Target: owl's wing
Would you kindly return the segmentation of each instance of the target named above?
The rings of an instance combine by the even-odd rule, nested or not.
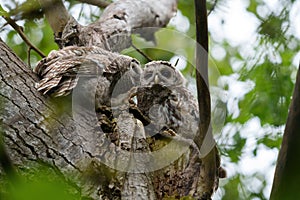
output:
[[[149,104],[150,106],[146,107],[146,110],[144,111],[145,115],[149,115],[149,118],[152,119],[152,124],[157,124],[158,125],[157,129],[171,129],[178,135],[184,138],[188,139],[192,139],[196,134],[198,129],[199,119],[199,114],[197,101],[193,94],[186,88],[182,86],[167,88],[169,87],[163,87],[158,91],[164,91],[159,93],[157,92],[149,92],[143,95],[143,99],[147,99],[154,104]],[[153,86],[152,89],[156,89]]]
[[[102,75],[103,70],[101,70],[100,60],[102,58],[100,54],[96,55],[96,53],[100,53],[104,51],[97,47],[81,47],[71,46],[60,50],[55,50],[50,52],[48,56],[44,58],[39,62],[34,70],[41,79],[36,85],[37,90],[43,92],[43,94],[50,94],[54,96],[63,96],[68,95],[71,91],[76,85],[78,81],[78,76],[89,75],[95,76],[100,74]],[[95,59],[97,56],[101,58]]]
[[[50,93],[55,96],[64,96],[69,94],[71,90],[75,87],[78,79],[78,77],[76,77],[78,70],[82,63],[82,58],[74,57],[69,57],[62,59],[55,59],[55,63],[53,60],[48,60],[48,62],[42,61],[38,63],[36,71],[41,78],[41,80],[37,83],[36,87],[39,92],[40,90],[44,94]]]
[[[36,85],[37,89],[45,94],[50,94],[54,96],[63,96],[68,95],[77,84],[79,78],[83,76],[90,78],[104,77],[111,83],[106,87],[114,86],[127,71],[129,71],[129,77],[124,78],[121,80],[126,80],[123,85],[130,85],[131,77],[136,76],[136,70],[132,70],[134,65],[135,68],[140,67],[138,61],[130,57],[106,51],[98,47],[93,46],[91,47],[85,47],[69,46],[71,47],[66,47],[60,50],[50,52],[48,56],[40,61],[34,70],[41,79]]]
[[[177,87],[173,90],[177,92],[175,94],[177,97],[177,101],[173,103],[175,108],[176,106],[179,113],[181,123],[178,129],[179,134],[180,134],[191,139],[196,136],[198,128],[199,120],[200,120],[199,115],[199,111],[198,104],[197,100],[191,91],[184,87]]]

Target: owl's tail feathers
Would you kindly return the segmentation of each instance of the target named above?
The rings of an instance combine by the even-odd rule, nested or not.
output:
[[[78,77],[71,76],[69,77],[65,77],[59,76],[61,77],[45,78],[43,79],[39,82],[36,85],[37,90],[40,91],[44,94],[48,94],[55,97],[64,96],[66,96],[70,94],[73,88],[77,85],[78,79]]]

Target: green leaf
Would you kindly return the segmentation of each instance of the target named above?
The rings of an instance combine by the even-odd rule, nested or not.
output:
[[[0,15],[3,16],[8,17],[9,15],[2,7],[0,4]]]
[[[228,183],[224,186],[225,192],[225,194],[222,199],[225,200],[241,199],[239,195],[239,188],[238,190],[241,180],[239,175],[236,176],[231,178]]]
[[[261,144],[263,144],[270,148],[279,148],[282,142],[282,137],[274,138],[270,138],[267,136],[263,138],[257,141],[259,142],[256,143]]]
[[[242,154],[242,151],[246,143],[246,139],[242,138],[241,137],[239,132],[238,132],[234,135],[233,140],[234,138],[234,145],[229,149],[225,150],[229,157],[230,157],[231,161],[235,163],[239,162],[240,158]]]
[[[6,184],[4,181],[4,184],[0,182],[2,186],[0,189],[0,199],[15,200],[55,200],[75,200],[80,199],[80,194],[73,187],[68,184],[64,178],[54,172],[51,168],[43,167],[33,167],[20,171],[18,178],[14,179],[6,180]],[[10,186],[13,185],[13,187]]]

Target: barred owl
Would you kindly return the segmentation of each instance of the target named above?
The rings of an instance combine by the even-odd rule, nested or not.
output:
[[[152,134],[160,133],[166,130],[170,130],[183,137],[191,139],[195,136],[198,126],[199,119],[197,101],[189,90],[185,86],[186,81],[180,71],[179,71],[168,62],[162,61],[154,61],[145,65],[145,66],[141,80],[141,85],[137,90],[137,103],[138,107],[145,117],[149,118],[150,124],[145,128],[149,131],[156,131]]]
[[[41,79],[37,85],[37,89],[45,94],[49,94],[53,96],[67,96],[77,84],[80,77],[87,77],[87,82],[85,86],[81,86],[83,90],[89,90],[89,85],[93,85],[97,88],[95,94],[90,94],[94,96],[100,104],[109,104],[112,92],[116,93],[115,98],[119,94],[126,93],[130,88],[139,83],[140,79],[140,75],[142,72],[138,61],[127,56],[112,53],[95,46],[87,47],[69,46],[57,51],[50,52],[48,56],[40,61],[36,66],[35,71]],[[118,88],[114,88],[118,82],[122,82],[122,84],[118,84]]]
[[[143,76],[141,81],[141,85],[144,86],[153,86],[154,84],[158,84],[164,86],[168,86],[173,87],[175,86],[180,87],[184,87],[185,83],[186,83],[185,79],[181,73],[180,71],[176,70],[176,68],[171,65],[171,63],[164,61],[154,61],[145,65],[144,71],[143,72]]]

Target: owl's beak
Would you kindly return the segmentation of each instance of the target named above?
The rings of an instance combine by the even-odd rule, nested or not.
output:
[[[158,75],[155,75],[154,79],[154,83],[157,84],[159,83],[159,80]]]

